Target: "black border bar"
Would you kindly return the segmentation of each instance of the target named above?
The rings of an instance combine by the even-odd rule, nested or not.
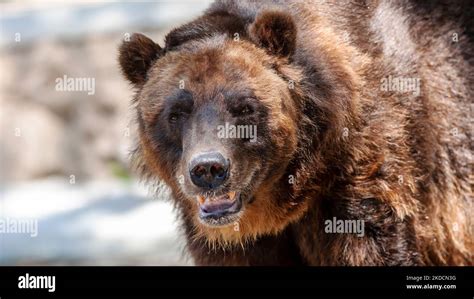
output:
[[[302,268],[266,267],[105,267],[0,267],[0,299],[19,298],[98,298],[117,297],[140,298],[162,298],[175,297],[190,298],[213,297],[226,298],[230,296],[241,298],[272,298],[276,297],[299,298],[318,298],[322,297],[339,298],[474,298],[474,282],[473,267],[310,267]],[[18,289],[19,276],[27,274],[39,276],[55,276],[56,284],[54,293],[50,293],[45,289]],[[441,290],[424,289],[420,290],[407,289],[406,284],[417,284],[416,282],[407,280],[407,276],[419,276],[443,280],[431,280],[430,284],[455,284],[457,289]],[[418,284],[424,284],[428,281],[422,281]],[[452,280],[444,280],[448,276]]]

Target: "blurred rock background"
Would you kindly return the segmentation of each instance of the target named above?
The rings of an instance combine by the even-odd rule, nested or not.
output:
[[[161,44],[166,33],[171,29],[193,18],[208,6],[209,1],[106,2],[64,1],[42,2],[36,1],[9,1],[0,3],[0,219],[37,219],[39,227],[38,237],[0,232],[0,265],[30,264],[79,265],[186,265],[191,263],[183,251],[184,243],[165,189],[156,196],[150,196],[129,170],[128,156],[136,137],[130,100],[133,94],[132,88],[121,76],[117,63],[117,47],[125,37],[134,32],[145,33]],[[92,96],[85,91],[56,91],[56,79],[65,76],[72,78],[94,78],[95,92]]]

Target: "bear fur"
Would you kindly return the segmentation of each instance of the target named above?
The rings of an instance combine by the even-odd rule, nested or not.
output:
[[[142,34],[135,34],[119,48],[119,60],[123,73],[137,90],[134,100],[138,125],[138,143],[133,155],[134,164],[142,177],[152,183],[163,182],[169,187],[187,238],[187,248],[197,265],[386,265],[473,265],[472,132],[472,112],[474,84],[473,9],[468,1],[451,4],[447,1],[420,2],[360,1],[217,1],[200,17],[169,32],[163,48]],[[244,120],[258,126],[259,142],[229,141],[222,146],[230,153],[236,173],[229,184],[246,194],[243,212],[234,224],[216,227],[205,225],[197,219],[197,202],[184,187],[188,182],[185,161],[190,149],[211,141],[203,107],[220,112],[212,116],[239,120],[224,109],[231,91],[250,89],[259,100],[253,113]],[[177,96],[192,102],[190,110],[165,119],[180,122],[178,127],[162,119],[181,83],[188,92]],[[328,233],[326,222],[335,219],[364,221],[364,234]]]

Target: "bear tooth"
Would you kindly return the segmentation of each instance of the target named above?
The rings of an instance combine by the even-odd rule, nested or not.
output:
[[[228,192],[228,195],[230,200],[234,200],[236,193],[236,191],[230,191],[232,192]]]
[[[198,195],[197,197],[200,204],[204,204],[205,200],[205,197],[201,195]]]

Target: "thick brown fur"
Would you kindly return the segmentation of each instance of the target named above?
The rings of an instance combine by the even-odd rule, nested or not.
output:
[[[146,180],[163,182],[170,188],[188,240],[188,249],[198,265],[473,265],[472,132],[471,113],[474,87],[474,53],[473,10],[468,2],[417,4],[406,1],[369,1],[365,2],[321,1],[288,2],[216,1],[202,17],[169,33],[163,49],[139,34],[120,48],[120,63],[125,76],[137,87],[136,103],[140,137],[134,156],[135,166]],[[210,227],[198,222],[196,203],[178,181],[179,174],[185,173],[185,149],[202,144],[194,136],[207,136],[206,130],[190,125],[187,131],[175,131],[159,120],[166,109],[165,101],[176,89],[181,79],[193,94],[194,109],[212,104],[223,109],[225,96],[216,91],[216,85],[237,91],[250,86],[259,100],[261,118],[250,120],[258,123],[261,141],[243,155],[243,144],[225,143],[230,156],[241,165],[240,172],[232,173],[235,180],[251,198],[247,203],[237,226]],[[365,233],[363,237],[348,233],[332,234],[325,232],[325,221],[332,218],[365,221]],[[382,80],[388,77],[419,78],[420,94],[381,89]],[[203,124],[201,115],[195,115],[191,121]]]

